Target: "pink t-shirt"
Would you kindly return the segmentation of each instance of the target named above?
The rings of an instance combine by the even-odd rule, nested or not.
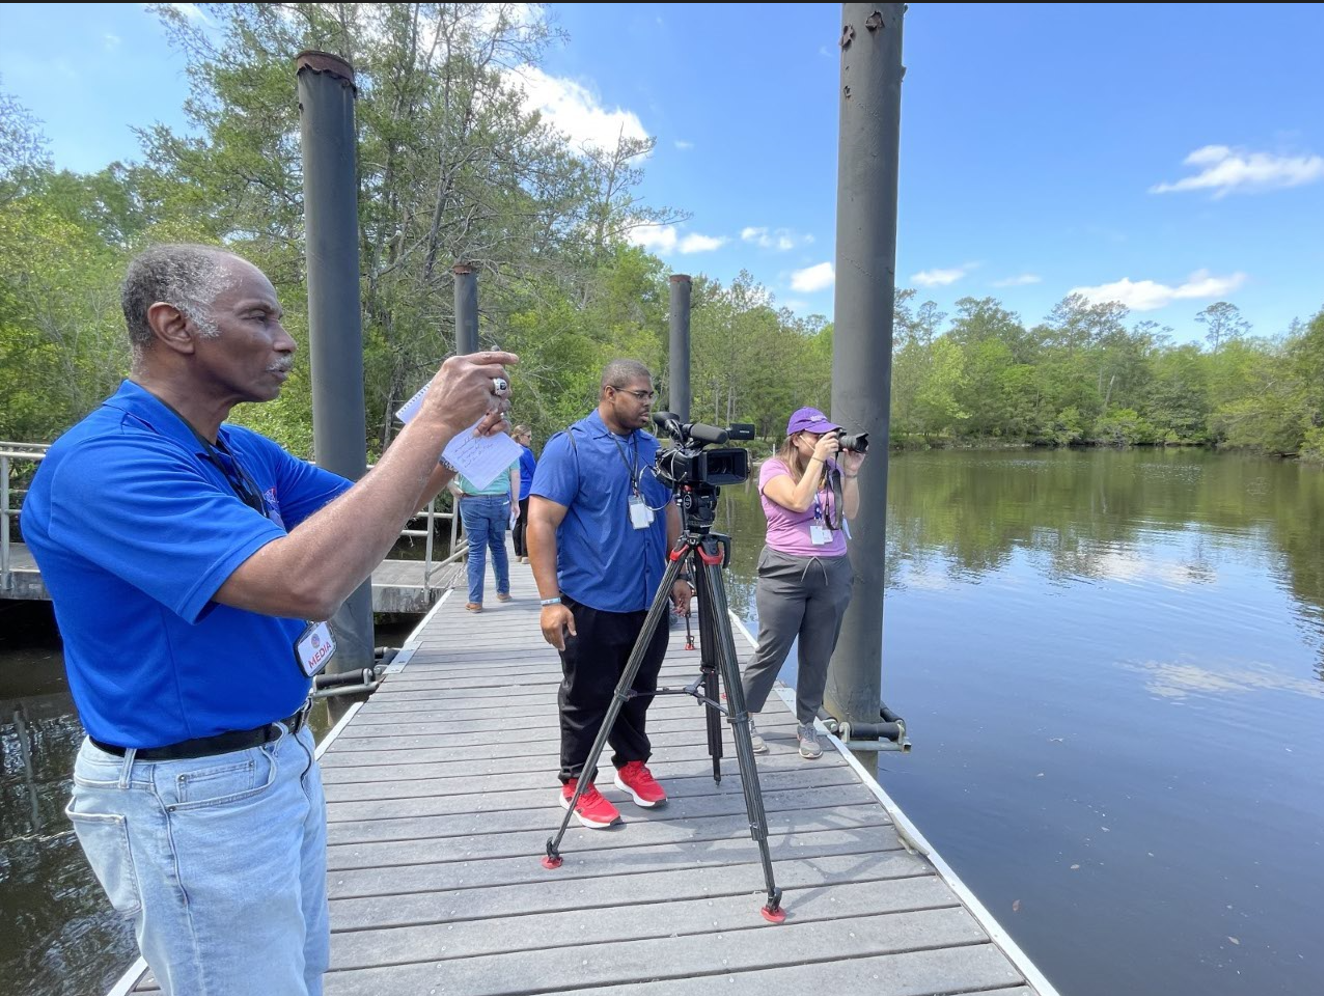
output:
[[[766,545],[775,551],[795,556],[816,557],[835,557],[847,555],[845,534],[840,530],[831,530],[831,542],[817,546],[812,542],[810,527],[816,520],[826,527],[829,510],[835,511],[832,493],[825,489],[818,492],[815,503],[802,513],[785,508],[765,495],[764,489],[770,479],[778,475],[786,475],[790,480],[790,472],[783,460],[773,457],[762,464],[759,476],[759,491],[767,522]]]

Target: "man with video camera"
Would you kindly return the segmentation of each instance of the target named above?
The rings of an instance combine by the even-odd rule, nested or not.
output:
[[[668,552],[681,535],[681,518],[670,491],[653,472],[659,441],[645,430],[655,396],[650,371],[635,360],[613,360],[603,371],[597,410],[547,441],[530,490],[527,544],[542,606],[540,624],[544,638],[560,651],[564,678],[559,690],[561,806],[569,808],[580,778],[595,779],[588,755],[601,726],[666,567]],[[666,794],[646,766],[652,749],[644,724],[668,642],[668,627],[658,626],[632,687],[641,694],[625,703],[607,739],[613,748],[614,784],[644,808],[666,804]],[[606,828],[621,818],[615,806],[590,783],[575,806],[575,817],[587,828]],[[687,612],[692,591],[687,581],[677,581],[672,594],[677,614]]]

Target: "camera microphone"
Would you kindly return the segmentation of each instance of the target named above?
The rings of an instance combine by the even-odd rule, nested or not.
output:
[[[725,443],[728,439],[728,432],[724,429],[701,423],[691,423],[685,427],[689,436],[700,443],[709,444],[718,444]]]
[[[681,424],[679,420],[679,416],[671,412],[657,412],[652,415],[654,423],[674,439],[687,438],[704,445],[725,443],[729,437],[728,430],[702,423]]]

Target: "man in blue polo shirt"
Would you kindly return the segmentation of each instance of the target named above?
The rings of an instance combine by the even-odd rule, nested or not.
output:
[[[447,441],[482,417],[484,432],[504,429],[506,353],[450,358],[433,379],[422,410],[357,485],[304,463],[253,431],[223,424],[233,404],[274,400],[291,369],[295,343],[284,329],[274,288],[258,268],[218,248],[157,246],[130,263],[122,301],[134,356],[131,376],[111,398],[52,445],[23,506],[21,527],[54,601],[72,693],[88,736],[78,755],[68,813],[90,863],[115,908],[133,922],[140,947],[164,993],[182,996],[260,992],[267,996],[318,996],[329,955],[324,802],[311,734],[304,723],[315,649],[300,658],[294,646],[315,620],[326,620],[382,559],[413,511]]]
[[[652,472],[659,442],[644,430],[655,395],[649,369],[634,360],[615,360],[603,370],[598,409],[548,441],[536,469],[530,493],[528,546],[542,605],[540,624],[544,637],[561,652],[564,678],[559,691],[561,740],[560,803],[567,808],[581,776],[593,781],[597,771],[585,771],[592,746],[664,573],[668,551],[680,537],[682,519],[669,491]],[[668,641],[668,628],[662,624],[655,633],[632,687],[643,695],[625,703],[608,738],[613,750],[614,784],[644,808],[665,804],[667,795],[646,767],[652,749],[644,725]],[[620,819],[616,807],[591,784],[577,801],[576,816],[585,827],[604,828]],[[686,582],[677,581],[672,596],[678,613],[687,611],[692,590]]]

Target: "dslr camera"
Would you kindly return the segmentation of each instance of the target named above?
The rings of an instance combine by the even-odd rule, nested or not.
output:
[[[698,423],[681,423],[677,415],[669,412],[653,413],[654,424],[674,443],[672,447],[658,450],[655,469],[658,479],[673,491],[684,485],[717,487],[741,483],[749,477],[748,451],[738,447],[708,449],[704,447],[719,445],[728,441],[753,439],[755,427],[751,424],[736,424],[724,428]]]
[[[855,452],[863,454],[867,452],[869,441],[867,432],[849,434],[840,429],[835,431],[841,450]]]

